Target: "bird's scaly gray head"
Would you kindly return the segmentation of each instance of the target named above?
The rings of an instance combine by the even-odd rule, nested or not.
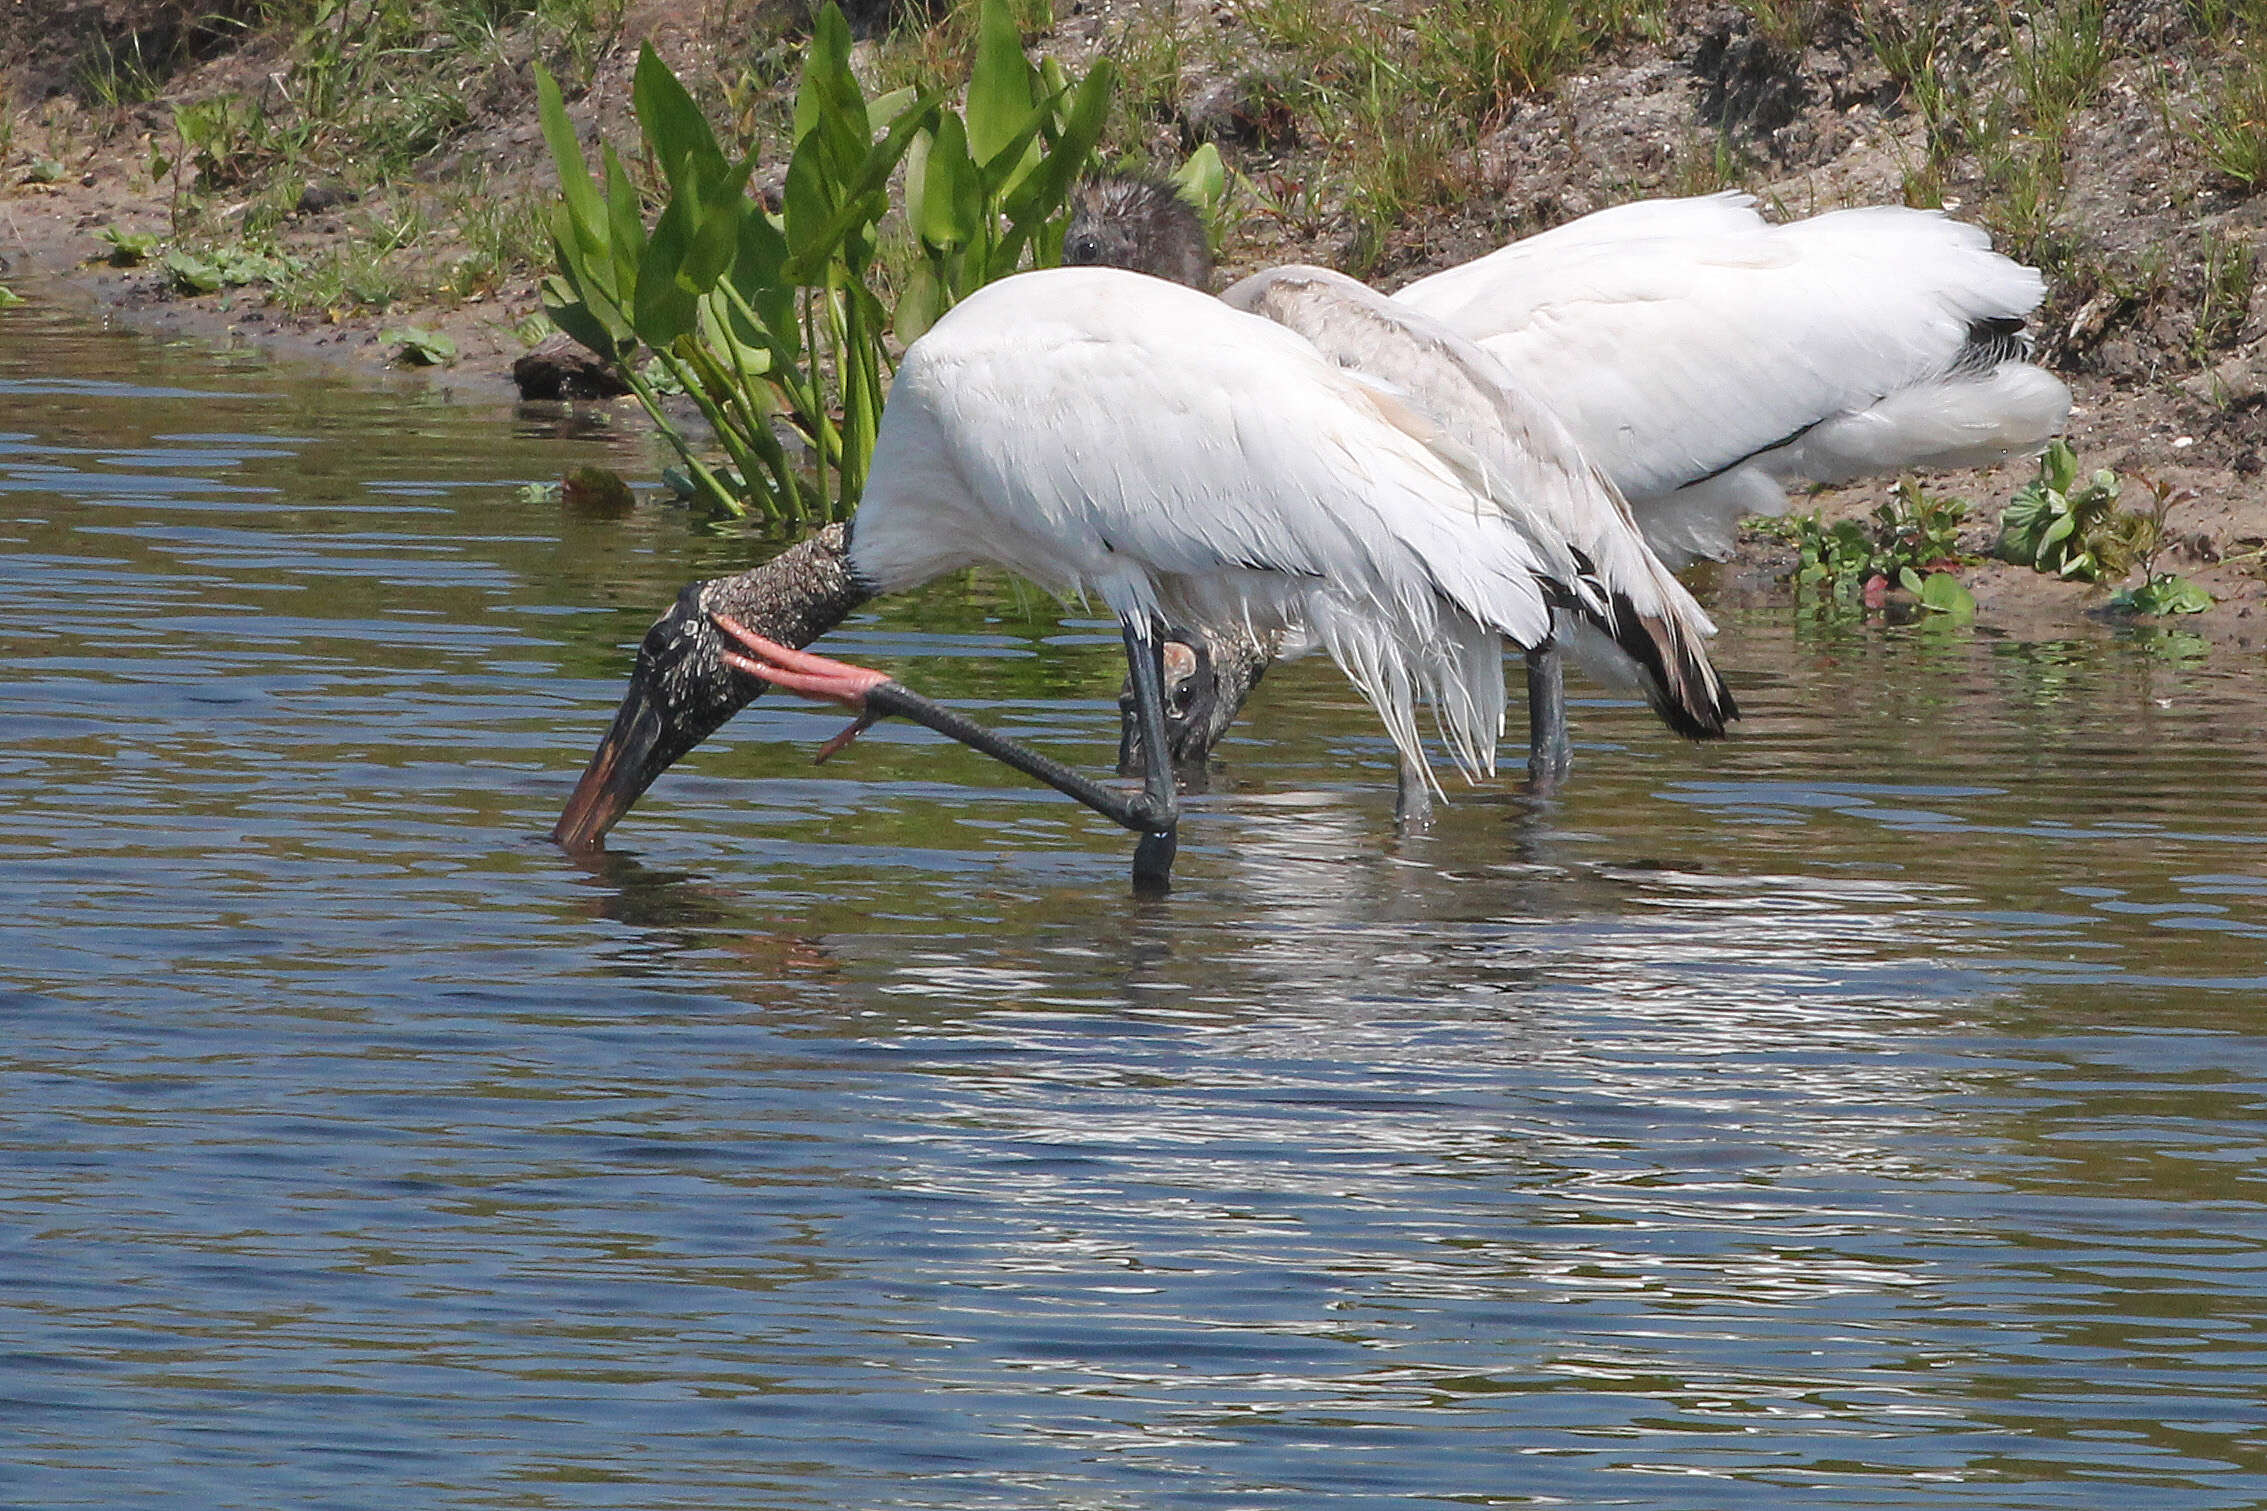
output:
[[[1063,244],[1063,263],[1072,266],[1110,266],[1141,272],[1203,290],[1210,289],[1212,265],[1206,228],[1197,210],[1168,182],[1133,177],[1107,176],[1087,180],[1073,191],[1071,217]]]
[[[593,849],[655,779],[767,688],[764,682],[725,665],[713,614],[727,612],[771,638],[799,648],[834,626],[872,593],[848,567],[846,528],[834,524],[750,572],[691,584],[645,635],[618,711],[553,831],[553,840],[573,852]]]

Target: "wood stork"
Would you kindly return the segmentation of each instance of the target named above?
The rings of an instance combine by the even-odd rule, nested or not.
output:
[[[1774,228],[1740,194],[1635,203],[1599,212],[1412,285],[1398,297],[1481,343],[1568,420],[1584,453],[1628,494],[1638,521],[1672,562],[1726,550],[1740,509],[1776,512],[1810,465],[1838,476],[2019,453],[2048,439],[2067,412],[2068,390],[2028,362],[2019,321],[2041,298],[2038,275],[1988,251],[1983,233],[1932,213],[1892,209],[1838,212]],[[870,596],[845,561],[846,539],[837,526],[749,572],[690,585],[645,637],[619,710],[552,833],[568,849],[594,846],[654,780],[768,685],[726,667],[711,612],[727,613],[790,645],[813,639]],[[1157,271],[1191,284],[1209,282],[1201,225],[1171,192],[1082,217],[1065,241],[1069,256],[1098,263],[1134,260],[1100,242],[1180,251]],[[1170,749],[1199,766],[1266,664],[1267,650],[1238,635],[1194,662],[1208,675],[1179,685]],[[1554,656],[1530,657],[1530,727],[1543,726],[1558,685]],[[1538,740],[1537,774],[1547,777],[1566,751]],[[1179,218],[1178,233],[1147,224],[1150,216]],[[1110,196],[1090,190],[1085,203],[1108,206]]]
[[[2045,297],[2040,274],[1990,250],[1987,233],[1934,212],[1889,205],[1837,211],[1777,226],[1763,220],[1747,194],[1639,201],[1598,212],[1409,284],[1391,297],[1481,347],[1550,406],[1585,455],[1625,493],[1649,544],[1672,567],[1730,554],[1741,516],[1785,512],[1788,486],[1847,482],[1866,475],[1987,464],[2044,445],[2062,426],[2071,402],[2066,386],[2033,363],[2023,320]],[[1168,183],[1111,176],[1081,184],[1063,246],[1066,264],[1124,266],[1202,288],[1212,276],[1203,222]],[[1555,643],[1528,652],[1531,777],[1544,785],[1563,775],[1571,756],[1563,718],[1563,674]],[[1565,621],[1560,638],[1579,640],[1582,626]]]
[[[1431,783],[1415,706],[1427,702],[1455,764],[1472,780],[1491,773],[1503,720],[1502,647],[1547,642],[1555,611],[1593,628],[1672,728],[1695,739],[1718,737],[1737,710],[1704,653],[1713,625],[1644,544],[1624,504],[1553,419],[1483,352],[1351,280],[1321,269],[1282,269],[1245,282],[1222,298],[1116,268],[1064,268],[1003,279],[966,299],[910,348],[893,382],[847,557],[852,576],[871,591],[902,590],[968,565],[995,564],[1059,593],[1098,597],[1119,620],[1146,749],[1166,748],[1159,629],[1165,623],[1300,633],[1326,651],[1376,709],[1401,757],[1405,793]],[[873,673],[782,646],[723,617],[728,666],[859,713],[845,740],[877,716],[909,717],[1010,763],[1141,835],[1133,868],[1137,889],[1163,890],[1176,848],[1177,800],[1170,764],[1150,761],[1138,798],[1095,783]]]

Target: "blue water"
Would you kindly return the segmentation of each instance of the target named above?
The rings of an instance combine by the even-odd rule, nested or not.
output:
[[[542,838],[610,712],[635,638],[681,582],[755,560],[761,544],[654,503],[612,520],[521,497],[518,486],[593,460],[649,479],[663,460],[631,428],[446,403],[129,338],[31,307],[0,320],[0,1503],[17,1506],[1014,1508],[2252,1506],[2267,1502],[2266,807],[2258,669],[2164,634],[2027,645],[1956,629],[1821,628],[1775,608],[1728,613],[1721,657],[1751,715],[1732,745],[1696,751],[1610,698],[1577,702],[1578,775],[1559,801],[1460,792],[1429,835],[1393,834],[1390,746],[1327,667],[1272,673],[1188,823],[1173,897],[1131,900],[1122,834],[923,731],[883,727],[824,769],[807,763],[835,716],[767,698],[653,792],[598,860],[569,862]],[[1115,635],[1011,583],[977,578],[876,607],[831,641],[1098,767],[1115,740]]]

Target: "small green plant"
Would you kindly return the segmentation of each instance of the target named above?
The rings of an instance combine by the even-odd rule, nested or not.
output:
[[[2170,511],[2194,495],[2164,482],[2143,478],[2153,497],[2148,510],[2118,507],[2124,484],[2112,470],[2098,469],[2081,483],[2075,453],[2059,439],[2040,457],[2038,476],[2020,490],[2001,516],[2001,554],[2007,559],[2074,580],[2110,584],[2139,573],[2140,584],[2113,596],[2107,606],[2121,612],[2156,614],[2200,612],[2214,602],[2206,589],[2157,568],[2157,556],[2170,541],[2166,526]]]
[[[2113,611],[2138,615],[2180,615],[2204,612],[2213,606],[2215,600],[2206,589],[2182,577],[2167,574],[2160,576],[2152,576],[2138,586],[2113,595],[2108,604]]]
[[[399,364],[414,366],[441,366],[453,362],[457,354],[455,343],[447,335],[417,326],[402,326],[384,331],[380,337],[382,343],[392,348],[392,359]]]
[[[223,247],[201,254],[178,248],[167,253],[159,263],[173,289],[190,294],[212,293],[224,288],[283,282],[301,267],[297,259],[283,255],[243,248]]]
[[[2214,350],[2233,345],[2246,320],[2257,273],[2257,253],[2253,244],[2209,233],[2205,238],[2202,291],[2190,342],[2190,356],[2203,365]]]
[[[2020,28],[2003,4],[2000,28],[2032,129],[2038,136],[2059,140],[2066,131],[2071,114],[2098,90],[2110,55],[2104,38],[2104,0],[2056,0],[2032,7],[2026,23]]]
[[[1970,508],[1964,500],[1929,493],[1908,477],[1865,519],[1843,519],[1828,526],[1815,515],[1792,516],[1770,527],[1796,547],[1801,561],[1794,578],[1798,593],[1815,593],[1846,606],[1879,607],[1892,587],[1911,593],[1923,609],[1965,617],[1974,611],[1974,599],[1953,571],[1975,559],[1960,549],[1957,536]]]
[[[661,215],[648,229],[638,191],[610,145],[594,179],[549,74],[536,75],[541,118],[563,189],[551,221],[559,272],[543,284],[545,310],[558,327],[613,364],[666,434],[709,503],[794,520],[847,517],[862,491],[890,368],[890,333],[909,340],[965,294],[1024,263],[1057,261],[1070,190],[1089,160],[1106,115],[1115,69],[1104,59],[1076,86],[1054,65],[1036,69],[1025,57],[1008,0],[983,0],[964,113],[908,88],[868,101],[851,70],[849,26],[831,0],[818,17],[795,99],[794,143],[777,216],[746,195],[755,154],[731,163],[683,83],[647,48],[636,67],[632,100],[646,147],[663,174]],[[905,217],[918,244],[916,262],[891,308],[878,259],[891,181],[905,163]],[[696,403],[727,460],[712,469],[663,410],[649,362]],[[801,441],[805,456],[790,455],[775,420]]]
[[[2267,40],[2254,40],[2252,46],[2258,50],[2239,54],[2193,116],[2176,124],[2209,165],[2226,178],[2252,192],[2267,186]]]
[[[26,302],[22,296],[17,294],[5,285],[0,285],[0,311],[20,306]]]
[[[2018,491],[2001,516],[2000,553],[2005,559],[2064,577],[2088,582],[2121,579],[2134,566],[2138,542],[2131,520],[2140,517],[2116,507],[2123,487],[2113,470],[2099,469],[2081,483],[2075,454],[2066,441],[2056,439],[2041,456],[2037,476]]]
[[[155,254],[158,244],[158,237],[150,233],[127,233],[112,224],[96,233],[96,238],[109,244],[112,249],[106,258],[110,265],[125,268],[138,266]]]
[[[2171,540],[2165,525],[2172,509],[2194,497],[2194,492],[2156,479],[2140,478],[2153,495],[2149,511],[2138,515],[2132,528],[2135,556],[2134,568],[2143,580],[2137,585],[2113,595],[2107,606],[2115,612],[2150,615],[2171,615],[2199,613],[2211,608],[2215,600],[2207,589],[2184,578],[2157,569],[2157,556]]]

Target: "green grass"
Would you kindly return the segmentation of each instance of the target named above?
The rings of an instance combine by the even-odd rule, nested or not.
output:
[[[2000,15],[2001,31],[2012,67],[2013,82],[2024,104],[2024,119],[2032,133],[2059,141],[2066,135],[2072,114],[2098,93],[2110,55],[2104,36],[2103,0],[2057,0],[2056,4],[2032,9],[2026,24],[2018,24],[2013,13],[2003,5]]]
[[[2203,237],[2203,270],[2202,289],[2190,342],[2190,357],[2200,366],[2209,361],[2213,352],[2233,345],[2244,325],[2257,276],[2258,257],[2255,245],[2215,233]]]
[[[1287,104],[1300,121],[1301,135],[1320,141],[1328,167],[1321,176],[1334,192],[1352,239],[1351,271],[1369,272],[1410,218],[1424,210],[1464,205],[1472,196],[1468,170],[1457,163],[1524,98],[1549,90],[1570,71],[1626,36],[1665,29],[1662,0],[1441,0],[1365,5],[1342,0],[1251,0],[1239,13],[1262,45],[1286,60]]]
[[[2179,129],[2210,168],[2251,192],[2267,187],[2267,32],[2262,32],[2245,50],[2240,50],[2206,94],[2195,114],[2180,124]]]

